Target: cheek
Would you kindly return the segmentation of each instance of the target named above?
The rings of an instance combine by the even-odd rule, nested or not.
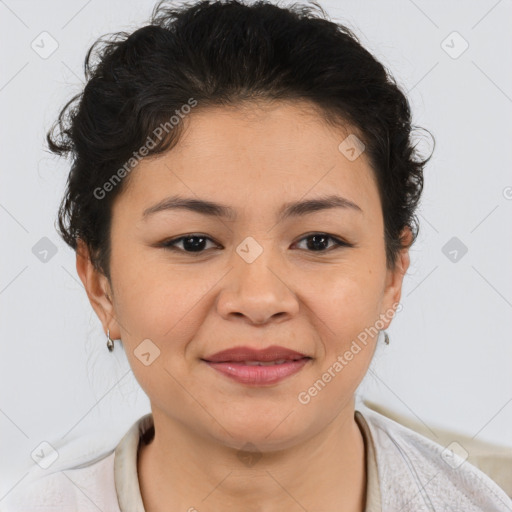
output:
[[[378,271],[369,269],[360,262],[356,265],[346,265],[342,268],[329,268],[325,273],[321,272],[302,280],[300,291],[304,301],[324,323],[326,332],[331,337],[339,337],[340,341],[346,340],[347,336],[374,323],[378,317],[380,304],[382,297],[382,277]]]
[[[374,352],[378,334],[375,324],[379,317],[379,307],[382,292],[381,288],[382,274],[376,270],[371,270],[358,259],[357,264],[345,266],[318,279],[308,279],[304,286],[307,290],[304,300],[312,311],[311,322],[315,322],[315,329],[319,336],[323,354],[319,352],[318,381],[311,382],[311,397],[322,390],[323,401],[337,401],[342,397],[355,391],[367,371]]]
[[[378,315],[379,296],[374,283],[368,283],[353,274],[352,276],[345,275],[337,279],[332,279],[323,289],[316,292],[317,297],[314,312],[318,319],[315,328],[320,337],[323,353],[319,354],[317,379],[310,383],[310,390],[304,390],[308,396],[322,395],[317,404],[322,403],[338,402],[341,398],[349,396],[355,391],[366,373],[372,359],[379,331],[374,328]]]
[[[186,266],[168,265],[160,263],[148,264],[147,260],[132,253],[129,258],[120,258],[117,263],[116,274],[113,279],[116,284],[116,313],[128,346],[133,350],[143,339],[150,338],[164,353],[171,352],[175,355],[184,351],[186,342],[194,336],[200,317],[205,315],[207,296],[223,274],[201,271],[198,266],[196,271]]]
[[[118,284],[116,312],[120,324],[124,348],[135,377],[141,387],[156,405],[164,406],[159,400],[171,395],[176,402],[183,392],[176,378],[182,383],[184,375],[185,354],[189,341],[194,338],[200,317],[205,315],[205,302],[201,300],[215,282],[212,276],[208,279],[200,279],[197,274],[192,278],[185,278],[181,270],[140,264],[136,272],[126,272]]]

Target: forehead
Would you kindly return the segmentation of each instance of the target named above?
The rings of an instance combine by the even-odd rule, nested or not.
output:
[[[270,161],[281,161],[285,159],[302,160],[306,157],[308,162],[322,160],[335,150],[338,151],[337,146],[344,138],[356,130],[347,126],[333,127],[326,122],[317,107],[307,101],[286,101],[278,102],[260,101],[227,107],[210,107],[195,110],[190,116],[184,118],[184,132],[174,154],[177,159],[182,154],[188,158],[210,156],[227,159],[231,158],[235,155],[258,155],[261,164]]]
[[[132,172],[126,194],[144,208],[168,195],[178,192],[191,196],[209,197],[222,202],[245,208],[251,204],[266,207],[271,203],[278,203],[305,197],[338,193],[359,204],[364,211],[371,210],[378,198],[375,177],[364,152],[352,161],[340,149],[340,145],[348,137],[358,133],[350,127],[334,127],[326,122],[315,108],[304,102],[289,102],[271,103],[266,102],[235,107],[213,107],[196,110],[182,120],[184,129],[177,144],[164,154],[142,160]]]

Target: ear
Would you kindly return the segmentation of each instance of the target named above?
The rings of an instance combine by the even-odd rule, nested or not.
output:
[[[384,330],[388,328],[394,315],[390,315],[390,311],[395,310],[400,301],[402,289],[403,279],[408,269],[410,262],[409,250],[413,236],[411,229],[408,226],[403,229],[401,235],[403,242],[404,248],[400,250],[395,268],[393,269],[387,269],[386,283],[385,287],[384,296],[382,303],[384,309],[380,318],[386,317]]]
[[[77,272],[83,284],[90,302],[93,308],[101,322],[105,333],[110,329],[110,338],[115,339],[120,339],[120,329],[115,317],[115,312],[112,300],[113,295],[110,284],[106,276],[95,268],[91,260],[89,250],[84,241],[80,239],[77,241],[76,260],[76,266]]]

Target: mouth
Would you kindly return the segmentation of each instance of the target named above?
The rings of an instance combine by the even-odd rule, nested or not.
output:
[[[221,362],[202,359],[206,364],[224,376],[239,383],[251,386],[266,386],[274,384],[301,371],[313,358],[305,356],[303,357],[289,358],[287,359],[283,358],[270,361],[251,360],[233,361],[223,361]]]

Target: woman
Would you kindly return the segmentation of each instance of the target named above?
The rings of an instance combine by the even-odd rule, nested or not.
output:
[[[370,365],[375,348],[400,306],[402,281],[409,265],[409,250],[418,233],[415,213],[422,191],[424,161],[414,153],[409,103],[388,73],[347,28],[329,21],[321,9],[298,5],[286,9],[263,3],[248,5],[236,1],[204,2],[174,8],[158,5],[148,26],[103,44],[96,67],[89,64],[94,45],[86,58],[87,86],[66,105],[48,140],[51,151],[75,157],[58,218],[61,236],[76,252],[78,273],[106,334],[109,351],[123,347],[136,378],[151,401],[151,412],[133,425],[112,452],[87,464],[44,475],[18,494],[16,510],[43,510],[165,511],[413,511],[426,510],[501,511],[511,507],[510,499],[494,482],[455,453],[355,402],[354,393]]]

